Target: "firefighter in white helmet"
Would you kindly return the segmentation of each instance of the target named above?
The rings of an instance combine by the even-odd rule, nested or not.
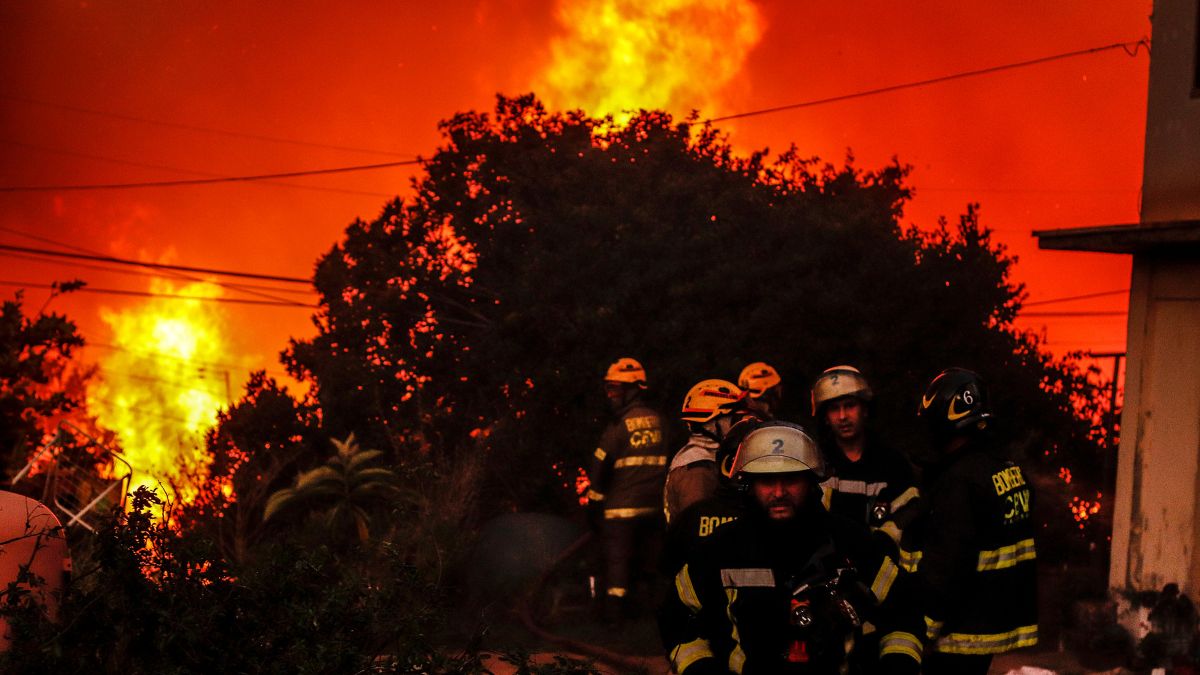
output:
[[[885,537],[891,553],[896,554],[903,528],[916,517],[920,497],[913,469],[904,456],[892,448],[870,428],[871,404],[875,394],[858,368],[844,365],[826,369],[812,387],[812,412],[817,424],[820,447],[828,468],[828,476],[822,486],[827,509],[864,523]]]
[[[674,672],[684,675],[740,673],[800,674],[805,673],[868,672],[842,669],[847,665],[846,643],[864,621],[874,622],[884,634],[878,673],[919,673],[922,644],[917,636],[924,627],[911,599],[911,580],[900,578],[897,563],[878,549],[864,525],[827,512],[821,505],[819,483],[825,468],[816,443],[797,424],[766,421],[745,436],[733,464],[733,477],[742,487],[745,515],[719,529],[687,557],[660,612],[660,631]]]
[[[733,383],[719,379],[705,379],[693,386],[685,396],[681,410],[681,417],[687,424],[690,434],[685,444],[675,455],[670,463],[663,493],[663,509],[668,525],[674,517],[690,506],[714,494],[720,481],[716,455],[721,442],[744,413],[745,393]]]
[[[783,391],[782,379],[775,368],[764,362],[755,362],[746,366],[741,372],[738,379],[738,385],[747,395],[746,407],[753,412],[762,420],[772,420],[778,417],[779,409],[782,403]]]
[[[608,620],[617,621],[630,615],[638,606],[634,581],[640,573],[651,574],[656,567],[662,527],[659,505],[668,461],[664,424],[661,416],[643,402],[643,393],[647,386],[646,371],[636,359],[625,357],[611,364],[604,377],[605,392],[614,417],[606,427],[594,452],[588,475],[590,483],[587,494],[589,519],[600,536],[605,564],[605,588],[604,611]]]

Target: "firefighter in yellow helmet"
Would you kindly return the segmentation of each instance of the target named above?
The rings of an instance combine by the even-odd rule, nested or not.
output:
[[[829,513],[821,506],[819,483],[825,467],[815,443],[799,425],[775,421],[760,424],[742,441],[733,464],[734,479],[740,484],[745,514],[721,528],[692,551],[678,573],[659,614],[660,631],[673,671],[682,675],[722,675],[730,673],[760,673],[778,675],[842,673],[887,673],[896,675],[920,672],[922,622],[911,600],[911,579],[901,579],[896,562],[880,552],[864,525]],[[885,633],[879,667],[873,671],[848,669],[846,643],[864,621],[874,622]]]
[[[762,420],[771,420],[777,417],[782,400],[783,392],[782,380],[777,371],[767,363],[761,362],[748,364],[741,372],[738,379],[738,385],[747,395],[746,407],[753,412]]]
[[[605,391],[613,416],[601,436],[588,472],[590,483],[587,495],[589,519],[599,534],[605,563],[605,617],[615,622],[631,614],[638,605],[633,582],[640,573],[653,573],[661,540],[662,522],[659,508],[668,459],[664,424],[660,415],[644,403],[643,396],[647,383],[645,370],[637,360],[626,357],[611,364],[605,375]]]
[[[684,398],[681,410],[681,417],[687,425],[690,433],[686,443],[671,460],[663,493],[663,508],[668,525],[674,517],[690,506],[714,494],[719,484],[719,470],[717,464],[717,451],[722,441],[744,413],[745,394],[737,385],[722,379],[705,379],[693,386]]]

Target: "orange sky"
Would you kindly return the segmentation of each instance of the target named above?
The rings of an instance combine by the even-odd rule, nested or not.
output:
[[[557,0],[487,0],[437,3],[357,2],[340,6],[304,1],[44,2],[0,3],[0,186],[135,182],[265,173],[391,161],[431,153],[437,144],[436,122],[461,110],[490,108],[495,92],[522,93],[545,81],[548,61],[582,34],[560,24]],[[896,156],[915,167],[911,180],[917,192],[905,220],[928,227],[942,214],[954,219],[970,200],[982,203],[982,219],[1020,259],[1015,278],[1027,284],[1032,301],[1128,287],[1128,257],[1039,252],[1029,230],[1136,222],[1141,173],[1148,58],[1112,51],[1016,70],[822,106],[743,119],[725,124],[737,148],[782,150],[793,141],[804,151],[839,163],[850,147],[860,167],[873,168]],[[699,105],[705,117],[760,109],[1148,37],[1151,0],[1062,0],[1051,3],[880,2],[828,3],[756,0],[759,29],[728,82],[693,73],[669,105],[678,113]],[[46,247],[13,229],[105,254],[302,277],[353,218],[374,218],[387,196],[406,191],[412,167],[291,180],[286,185],[248,184],[92,192],[0,193],[0,243]],[[224,310],[232,361],[281,370],[273,358],[290,336],[310,334],[309,312],[300,309],[227,306]],[[1021,326],[1046,331],[1054,351],[1124,349],[1124,317],[1022,319]],[[4,257],[0,280],[41,283],[80,276],[96,287],[147,290],[149,279]],[[55,299],[50,307],[76,318],[90,342],[109,341],[100,307],[120,309],[138,301],[79,294]],[[697,49],[697,39],[729,50],[732,27],[724,20],[673,25],[661,35],[684,39],[673,51]],[[1040,311],[1124,310],[1124,296],[1038,307]],[[46,292],[29,289],[30,309],[40,307]],[[222,134],[155,124],[151,121],[234,132]],[[577,6],[599,6],[602,0],[570,0]],[[735,0],[694,0],[724,7]]]

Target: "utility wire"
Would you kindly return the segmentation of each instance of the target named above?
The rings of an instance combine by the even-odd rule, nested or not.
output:
[[[70,249],[84,254],[101,257],[105,257],[101,253],[85,248],[0,225],[0,230],[63,248]],[[242,292],[262,298],[279,302],[291,302],[290,300],[256,290],[254,285],[245,285],[216,280],[211,282],[225,288]],[[167,270],[166,276],[184,279],[195,282],[208,282],[208,280],[178,271]],[[138,262],[137,266],[145,268],[151,268],[158,264]]]
[[[139,162],[97,155],[59,148],[55,148],[6,139],[0,139],[0,143],[31,149],[36,151],[59,154],[97,161],[161,170],[193,175],[216,177],[222,177],[225,175],[215,173],[158,164]],[[393,194],[321,186],[305,185],[276,181],[263,181],[264,184],[297,189],[346,194],[390,198]]]
[[[1075,312],[1067,311],[1062,312],[1036,312],[1022,313],[1018,314],[1018,318],[1039,317],[1119,317],[1128,315],[1126,311],[1079,311]]]
[[[53,265],[66,266],[71,268],[86,269],[115,274],[164,279],[172,279],[177,277],[167,274],[144,271],[113,268],[79,262],[73,262],[47,259],[35,256],[0,251],[0,257],[11,258],[33,262]],[[219,285],[239,289],[253,289],[266,290],[275,293],[284,293],[310,295],[317,291],[310,289],[286,288],[253,284]]]
[[[185,130],[262,141],[302,146],[400,157],[407,156],[401,153],[376,149],[328,144],[302,140],[278,137],[207,127],[165,121],[119,113],[57,103],[0,93],[0,98],[23,103],[42,106],[66,111]]]
[[[177,294],[166,294],[131,290],[97,288],[84,286],[70,291],[76,292],[180,300],[189,300],[233,304],[291,307],[309,309],[318,309],[318,305],[313,305],[294,302],[284,302],[238,298],[210,297],[200,297]],[[58,289],[57,285],[20,281],[0,280],[0,285],[25,288]]]
[[[1031,302],[1023,303],[1022,307],[1027,307],[1058,303],[1116,295],[1127,293],[1129,289],[1126,288],[1109,291],[1097,292],[1079,295],[1062,297]]]
[[[1136,41],[1118,43],[1058,54],[996,66],[946,75],[928,79],[909,82],[830,97],[711,118],[703,120],[704,124],[745,118],[810,107],[897,91],[1020,68],[1122,48],[1128,56],[1135,57],[1143,46],[1149,51],[1150,40],[1145,38]]]
[[[46,249],[26,247],[4,244],[0,244],[0,251],[7,251],[65,258],[98,261],[112,264],[129,265],[159,269],[244,278],[273,281],[288,283],[311,284],[311,280],[297,277],[290,277],[219,269],[146,262],[114,257],[79,253],[70,253]]]
[[[163,359],[177,361],[190,365],[198,365],[203,366],[197,370],[203,371],[206,366],[227,371],[235,370],[237,371],[246,370],[250,371],[259,370],[291,377],[286,371],[272,368],[255,368],[241,365],[188,358],[164,352],[149,350],[135,350],[108,343],[92,342],[85,342],[85,347],[93,347],[126,353],[136,356],[140,356],[163,360]]]
[[[213,178],[125,183],[56,185],[24,186],[0,186],[0,193],[72,191],[150,188],[204,185],[243,182],[266,181],[275,179],[305,176],[324,175],[371,170],[421,164],[421,159],[401,161],[276,173],[268,174],[217,177]]]

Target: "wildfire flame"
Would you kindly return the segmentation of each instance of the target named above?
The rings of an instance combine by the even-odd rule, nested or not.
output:
[[[594,117],[612,113],[618,125],[628,121],[631,108],[662,109],[678,113],[694,109],[713,110],[720,90],[740,72],[746,56],[763,35],[765,21],[750,0],[560,0],[556,17],[567,33],[551,42],[551,60],[537,83],[538,91],[550,105],[561,108],[582,108]]]
[[[217,410],[230,402],[229,372],[217,364],[230,360],[222,338],[223,317],[214,304],[196,300],[156,298],[122,312],[103,308],[100,317],[112,328],[112,353],[100,363],[101,376],[88,391],[88,404],[105,428],[115,431],[123,456],[134,469],[130,489],[143,485],[152,488],[175,481],[187,472],[204,472],[203,434],[215,423]],[[151,286],[151,292],[200,298],[221,296],[221,289],[214,284],[202,282],[176,287],[169,282],[156,280]],[[195,496],[185,493],[177,496],[186,502]]]

